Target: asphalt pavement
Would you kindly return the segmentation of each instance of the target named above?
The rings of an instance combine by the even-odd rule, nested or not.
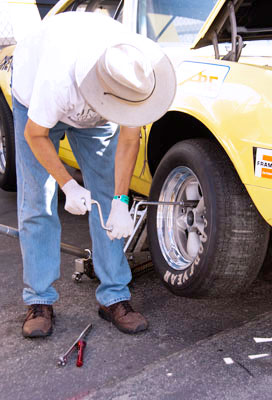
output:
[[[55,285],[61,296],[55,307],[56,321],[53,335],[44,339],[26,339],[21,336],[21,329],[26,310],[21,298],[21,292],[23,288],[21,255],[18,239],[0,235],[0,280],[1,284],[0,299],[0,335],[1,339],[0,362],[0,399],[11,400],[132,400],[136,399],[183,400],[220,400],[271,399],[272,369],[272,342],[256,343],[254,337],[272,338],[272,282],[257,279],[246,294],[224,299],[193,299],[174,296],[166,289],[152,270],[140,276],[135,276],[131,284],[132,305],[146,316],[150,323],[149,331],[134,335],[125,335],[109,323],[99,318],[95,296],[97,281],[84,276],[81,283],[77,284],[71,279],[74,269],[74,256],[62,253],[61,278]],[[91,247],[86,216],[73,216],[63,210],[63,201],[61,197],[59,207],[62,224],[62,242],[85,248]],[[88,336],[84,364],[80,369],[76,365],[76,353],[72,354],[65,367],[57,367],[57,358],[65,352],[88,323],[93,323],[93,328]],[[0,191],[0,223],[17,228],[16,207],[16,194]]]

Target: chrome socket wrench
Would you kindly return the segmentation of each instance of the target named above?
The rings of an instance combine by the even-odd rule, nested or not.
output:
[[[80,367],[83,365],[83,350],[86,346],[86,342],[82,339],[87,336],[92,327],[91,323],[87,325],[87,326],[78,337],[74,342],[71,347],[67,350],[65,354],[60,357],[59,358],[57,364],[59,366],[66,366],[68,357],[74,350],[78,349],[78,353],[77,366]]]

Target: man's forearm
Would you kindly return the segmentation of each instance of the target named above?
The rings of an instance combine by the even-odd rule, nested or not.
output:
[[[66,183],[72,178],[64,166],[59,158],[54,146],[52,142],[48,136],[49,130],[40,126],[36,124],[29,119],[25,129],[25,138],[33,153],[36,158],[49,174],[53,176],[61,187]]]
[[[120,132],[116,153],[115,162],[115,195],[128,194],[130,182],[134,169],[139,149],[140,137],[140,128],[133,128],[121,127]]]

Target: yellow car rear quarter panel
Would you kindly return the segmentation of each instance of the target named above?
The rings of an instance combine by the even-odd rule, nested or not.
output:
[[[256,153],[260,152],[259,148],[265,149],[266,158],[271,155],[272,162],[272,98],[271,94],[272,80],[272,71],[268,68],[223,61],[199,60],[184,60],[180,65],[177,72],[178,82],[178,90],[176,98],[173,104],[173,109],[188,113],[202,122],[216,138],[227,153],[242,181],[246,186],[255,204],[262,215],[267,221],[271,222],[272,214],[272,207],[268,207],[272,200],[272,163],[266,167],[271,169],[271,173],[260,176],[256,172]],[[266,197],[271,200],[264,201],[257,189],[253,190],[251,186],[265,189]]]

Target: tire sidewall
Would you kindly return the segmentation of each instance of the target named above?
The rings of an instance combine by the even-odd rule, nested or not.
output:
[[[204,211],[205,239],[201,243],[198,253],[193,263],[184,270],[176,270],[169,265],[162,254],[157,234],[157,224],[153,222],[156,221],[157,207],[150,207],[148,211],[147,224],[148,233],[150,248],[155,268],[161,278],[171,291],[181,293],[185,295],[198,291],[203,281],[209,277],[209,268],[213,262],[213,256],[216,245],[217,207],[215,188],[211,171],[212,167],[209,160],[199,154],[199,150],[192,141],[184,141],[176,144],[169,150],[160,163],[152,182],[150,194],[150,200],[155,201],[159,199],[162,187],[167,177],[174,168],[181,166],[188,167],[196,176],[201,186],[205,207]]]
[[[13,118],[12,113],[3,96],[0,94],[0,114],[1,112],[0,120],[1,128],[3,131],[5,136],[6,156],[6,161],[5,172],[0,174],[0,188],[9,191],[16,191],[16,178],[15,155],[15,144],[14,131]]]

